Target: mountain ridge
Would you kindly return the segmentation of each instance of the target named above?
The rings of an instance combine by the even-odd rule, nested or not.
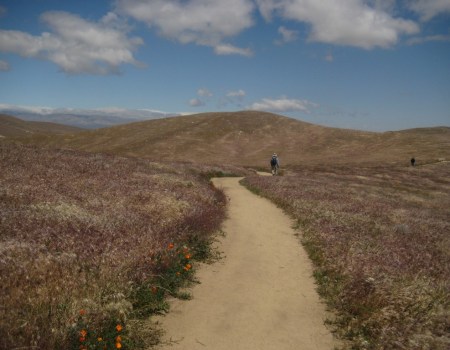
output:
[[[450,127],[420,128],[382,133],[325,127],[270,113],[254,111],[241,111],[239,112],[215,112],[142,121],[69,135],[28,138],[27,143],[35,143],[48,146],[71,148],[92,152],[104,152],[127,156],[150,158],[159,161],[189,161],[201,163],[222,163],[253,166],[266,166],[271,154],[275,152],[279,154],[283,165],[315,164],[330,162],[338,164],[349,163],[372,164],[383,162],[398,164],[408,162],[411,157],[424,161],[450,158]]]
[[[54,123],[77,127],[85,129],[95,129],[130,123],[133,122],[161,118],[178,115],[175,113],[168,113],[154,110],[144,109],[103,108],[97,109],[56,108],[36,107],[28,107],[0,104],[0,114],[10,115],[25,121],[46,122]]]
[[[16,117],[4,114],[0,114],[0,135],[2,138],[19,137],[23,137],[37,134],[38,135],[46,135],[59,134],[76,133],[84,130],[77,127],[54,123],[48,122],[26,121]]]

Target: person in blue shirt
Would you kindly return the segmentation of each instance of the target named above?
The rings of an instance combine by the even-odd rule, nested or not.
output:
[[[274,176],[278,174],[278,170],[280,165],[278,157],[276,153],[274,153],[270,161],[271,169],[273,177]]]

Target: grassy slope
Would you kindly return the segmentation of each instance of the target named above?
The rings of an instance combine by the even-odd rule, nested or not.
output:
[[[187,164],[162,164],[145,160],[69,151],[44,150],[34,147],[0,144],[0,274],[1,278],[0,291],[0,348],[78,349],[90,342],[89,349],[103,349],[103,345],[114,346],[115,326],[119,322],[125,329],[122,333],[125,348],[135,347],[142,325],[133,326],[132,318],[148,314],[162,307],[161,297],[168,292],[174,294],[174,289],[190,271],[183,269],[190,260],[184,256],[190,254],[196,257],[196,247],[218,227],[224,215],[225,197],[210,185],[206,174],[239,172],[238,168],[193,167]],[[82,342],[78,339],[83,328],[89,332]],[[166,251],[168,243],[174,243],[173,249]],[[105,339],[101,344],[96,341],[99,336]]]
[[[412,156],[416,157],[419,163],[433,161],[440,158],[450,159],[450,128],[417,129],[398,132],[376,133],[323,127],[268,113],[251,111],[243,112],[211,113],[146,121],[71,135],[56,137],[35,137],[25,141],[46,145],[72,148],[96,152],[107,152],[123,155],[143,157],[158,160],[182,161],[187,160],[202,163],[214,163],[259,166],[267,166],[268,158],[274,151],[279,154],[283,165],[292,164],[345,163],[407,163]]]
[[[344,284],[321,287],[335,289],[337,293],[328,296],[332,303],[339,299],[342,303],[333,307],[352,308],[342,319],[342,329],[353,342],[364,349],[366,342],[377,342],[380,334],[387,334],[384,340],[392,348],[401,348],[400,343],[415,348],[398,334],[402,331],[407,338],[412,334],[417,344],[439,344],[439,334],[444,335],[441,341],[446,341],[445,320],[448,301],[442,300],[442,283],[438,280],[418,278],[416,284],[409,270],[401,270],[405,262],[411,262],[416,269],[422,262],[413,257],[427,256],[427,263],[437,255],[438,264],[448,266],[448,240],[442,239],[443,248],[422,253],[413,248],[417,246],[434,249],[427,241],[428,237],[435,242],[448,218],[448,194],[448,183],[442,173],[449,175],[446,163],[442,163],[440,168],[418,167],[414,169],[389,167],[376,170],[360,168],[360,164],[407,164],[413,155],[421,164],[441,158],[450,159],[450,128],[415,129],[397,132],[375,133],[326,128],[267,113],[253,112],[213,113],[135,123],[73,135],[53,136],[34,136],[25,141],[44,145],[141,157],[156,160],[186,160],[202,163],[223,163],[266,166],[267,158],[274,150],[280,154],[283,164],[299,165],[300,176],[295,177],[260,179],[264,184],[251,183],[259,187],[294,213],[310,234],[308,240],[319,253],[319,279],[329,273],[344,275]],[[367,297],[364,287],[371,291],[372,286],[365,283],[368,271],[384,262],[392,262],[389,257],[395,257],[400,265],[396,280],[389,274],[376,279],[378,292]],[[337,261],[327,257],[329,265],[321,265],[324,244],[330,241],[334,243],[327,246],[334,255],[341,258],[337,271],[331,268]],[[379,233],[379,227],[387,228],[389,239],[388,244],[383,240],[376,245],[371,237],[373,228]],[[197,167],[207,173],[236,172],[235,168],[225,169]],[[190,165],[169,166],[177,173],[192,172]],[[18,182],[18,190],[30,191],[26,176]],[[81,174],[75,171],[83,183],[90,183],[89,172]],[[359,260],[368,253],[379,252],[380,256],[367,255],[371,265]],[[405,223],[410,215],[416,222],[410,235],[411,224]],[[382,304],[382,312],[373,314],[378,302]],[[73,171],[71,163],[79,162],[68,159],[68,172]],[[122,162],[139,163],[147,161],[130,159]],[[23,164],[21,169],[11,168],[19,173],[28,167]],[[357,261],[354,275],[348,272]],[[308,164],[321,167],[301,169]],[[116,159],[105,156],[93,155],[102,159]],[[337,163],[341,166],[332,168],[326,165]],[[115,187],[115,180],[104,181]],[[393,220],[388,216],[391,212],[397,216]],[[426,237],[422,237],[416,228],[420,228]],[[336,232],[344,232],[345,236],[336,236]],[[410,320],[415,324],[405,323],[403,318]],[[121,200],[128,200],[128,195],[124,195]],[[79,184],[72,189],[84,188]],[[350,208],[353,212],[341,212]],[[342,238],[344,244],[336,244]],[[62,188],[67,188],[62,179]]]
[[[0,114],[0,135],[7,138],[16,137],[23,137],[33,135],[71,134],[73,134],[81,131],[85,129],[52,123],[40,122],[24,121],[18,118],[2,114]]]
[[[302,240],[316,266],[315,275],[319,284],[319,290],[326,299],[332,309],[338,312],[336,325],[341,336],[349,340],[349,349],[448,349],[450,345],[450,297],[449,291],[450,262],[450,217],[448,209],[450,205],[450,163],[441,163],[422,167],[386,167],[370,168],[344,167],[298,168],[295,175],[282,177],[250,177],[245,180],[245,184],[259,193],[271,199],[289,212],[297,221],[303,233]]]

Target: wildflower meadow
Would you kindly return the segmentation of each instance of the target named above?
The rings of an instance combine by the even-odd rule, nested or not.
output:
[[[438,163],[419,167],[372,167],[364,168],[339,166],[298,167],[285,177],[266,177],[254,176],[246,178],[243,183],[253,191],[272,200],[285,210],[296,220],[302,242],[315,264],[315,275],[320,293],[336,316],[329,321],[339,336],[346,341],[345,349],[425,349],[442,350],[450,348],[450,175],[450,163]]]
[[[225,216],[225,195],[210,184],[208,177],[212,174],[219,175],[237,170],[237,168],[195,167],[185,164],[162,164],[146,160],[64,150],[47,150],[29,146],[0,144],[0,339],[0,349],[24,348],[31,349],[133,349],[145,346],[152,337],[142,333],[144,328],[140,321],[150,314],[167,310],[165,295],[177,295],[177,289],[191,279],[196,259],[204,255],[204,246]]]

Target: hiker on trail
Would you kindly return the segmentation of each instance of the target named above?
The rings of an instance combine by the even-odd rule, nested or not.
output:
[[[274,153],[270,161],[271,169],[273,177],[274,176],[278,174],[279,162],[279,161],[278,157],[276,153]]]
[[[415,157],[411,158],[411,166],[415,166],[415,158],[413,158]]]

